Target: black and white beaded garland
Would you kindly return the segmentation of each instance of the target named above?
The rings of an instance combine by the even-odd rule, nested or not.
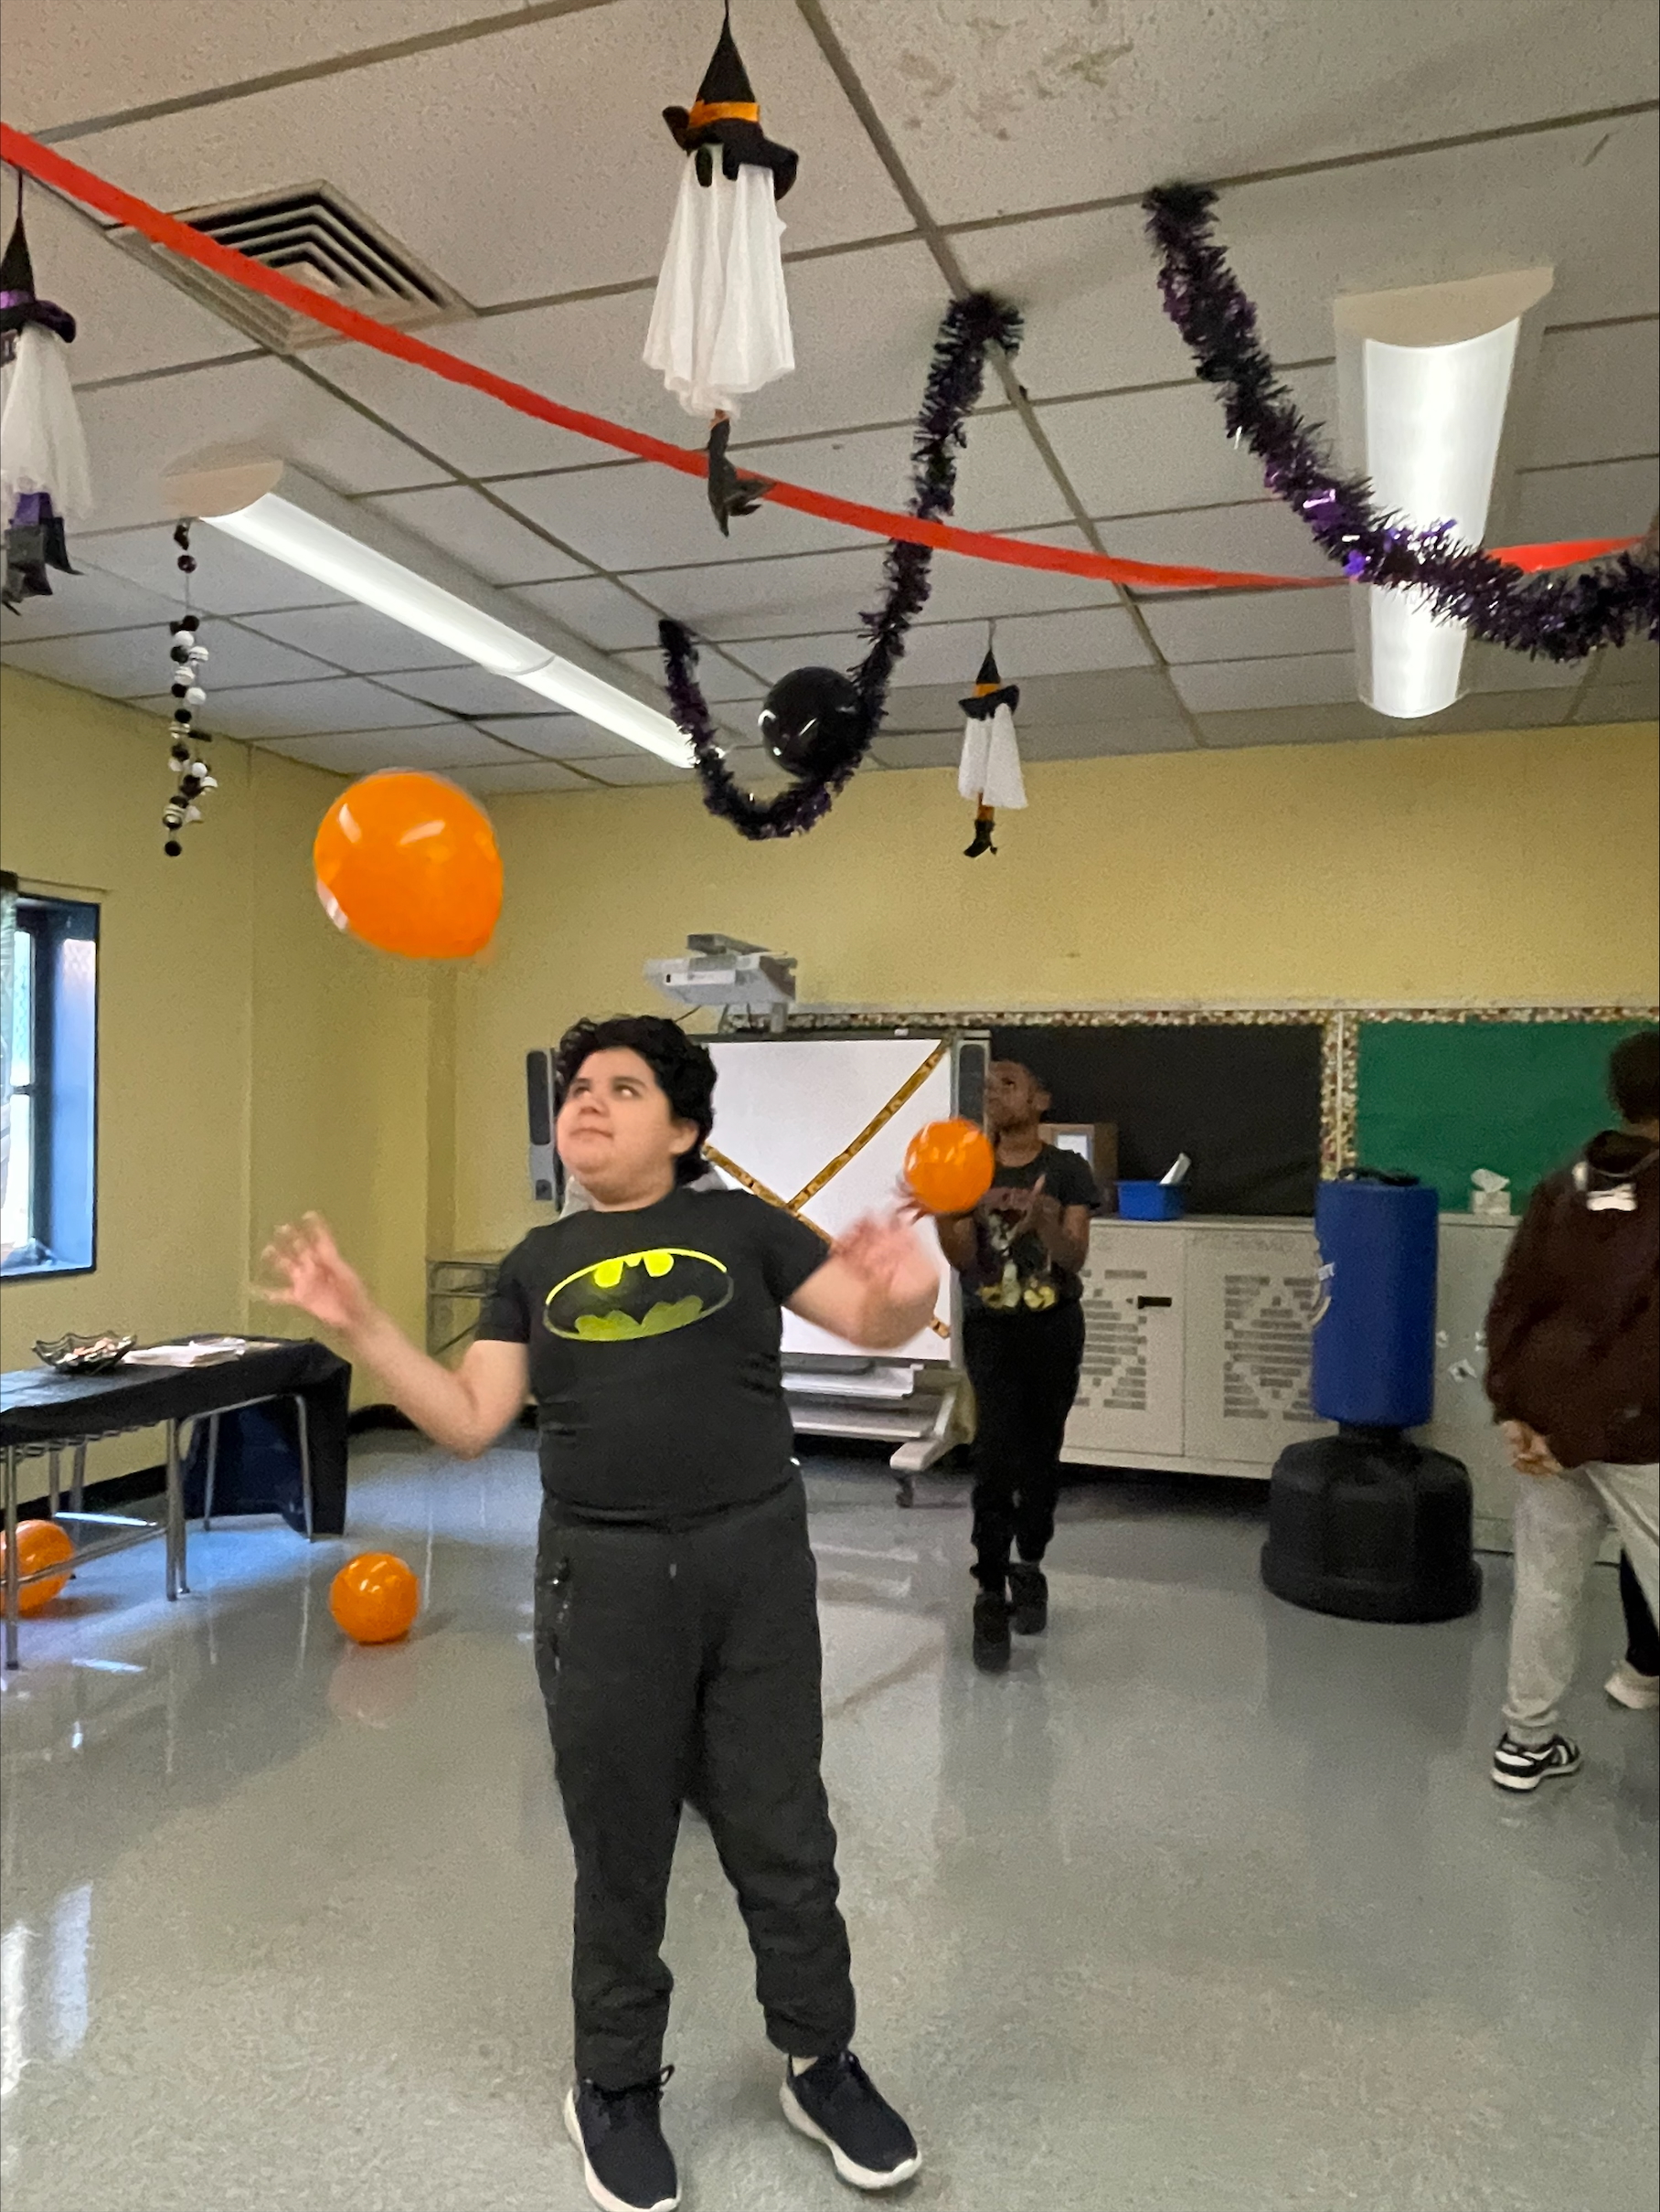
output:
[[[170,732],[170,760],[178,782],[162,817],[166,835],[163,849],[167,857],[178,857],[183,851],[179,835],[186,825],[203,818],[197,802],[202,792],[218,787],[199,750],[212,739],[196,727],[196,713],[206,703],[206,692],[200,681],[201,667],[210,657],[208,647],[197,642],[201,617],[192,607],[191,579],[198,564],[190,550],[190,521],[181,519],[172,535],[179,551],[177,565],[184,580],[185,613],[170,623],[170,691],[174,703]]]

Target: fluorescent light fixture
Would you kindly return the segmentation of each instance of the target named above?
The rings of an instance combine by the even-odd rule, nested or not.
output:
[[[1480,546],[1485,533],[1525,313],[1551,289],[1552,271],[1534,270],[1459,282],[1338,299],[1335,304],[1340,398],[1346,462],[1370,479],[1378,505],[1420,528],[1450,521],[1461,541]],[[1466,637],[1463,624],[1435,620],[1417,592],[1361,584],[1353,592],[1362,698],[1382,714],[1407,720],[1435,714],[1456,701]]]
[[[381,516],[346,501],[285,464],[267,463],[171,477],[167,488],[176,511],[194,516],[499,675],[680,768],[692,765],[692,748],[676,725],[644,696],[644,681],[607,664],[594,649]]]

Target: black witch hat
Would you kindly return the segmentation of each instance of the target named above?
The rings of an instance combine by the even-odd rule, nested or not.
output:
[[[32,264],[21,214],[15,223],[0,265],[0,335],[14,337],[28,324],[38,324],[67,342],[74,341],[77,327],[73,315],[54,303],[36,297]]]
[[[741,165],[767,167],[772,174],[775,198],[782,199],[794,183],[799,161],[795,151],[770,141],[761,129],[759,105],[731,31],[729,9],[712,58],[706,70],[692,108],[670,107],[662,112],[673,136],[684,151],[697,154],[697,180],[706,186],[712,180],[714,147],[720,148],[723,175],[734,181]]]
[[[1006,705],[1012,712],[1018,705],[1019,692],[1017,686],[1004,685],[992,650],[989,645],[977,677],[974,693],[958,703],[970,720],[989,720],[1000,706]]]

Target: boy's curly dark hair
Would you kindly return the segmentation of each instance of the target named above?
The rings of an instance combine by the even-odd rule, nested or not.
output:
[[[708,1171],[701,1148],[713,1124],[712,1099],[717,1072],[706,1046],[685,1033],[675,1020],[653,1016],[618,1016],[599,1022],[586,1017],[567,1029],[556,1050],[554,1067],[556,1101],[562,1101],[585,1059],[595,1051],[624,1048],[636,1053],[651,1069],[676,1120],[693,1122],[697,1130],[697,1143],[676,1161],[676,1183],[687,1184]]]
[[[1609,1064],[1609,1088],[1612,1101],[1626,1122],[1640,1123],[1660,1117],[1660,1029],[1650,1027],[1627,1036],[1614,1049]]]

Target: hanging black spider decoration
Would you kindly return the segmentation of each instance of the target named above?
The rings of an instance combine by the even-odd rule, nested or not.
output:
[[[192,607],[191,579],[198,564],[190,550],[190,521],[180,520],[172,536],[179,550],[177,566],[184,580],[185,613],[171,622],[169,687],[174,703],[170,729],[170,759],[177,785],[163,814],[165,856],[176,858],[182,852],[181,834],[186,826],[203,818],[197,802],[203,792],[218,786],[199,750],[212,739],[196,726],[196,712],[205,704],[207,694],[200,681],[200,670],[210,657],[209,649],[197,639],[202,617]]]
[[[795,835],[814,827],[860,765],[883,717],[889,687],[911,623],[928,601],[932,548],[898,540],[889,542],[885,561],[886,591],[881,606],[860,618],[870,649],[851,674],[816,668],[794,670],[771,688],[760,717],[763,743],[798,780],[775,797],[763,801],[742,790],[728,769],[714,722],[697,679],[697,647],[688,630],[670,619],[659,624],[672,713],[691,743],[707,807],[754,841]],[[966,443],[966,422],[983,390],[986,350],[995,346],[1012,357],[1020,342],[1023,323],[1016,308],[979,292],[952,303],[941,324],[913,444],[911,514],[933,521],[952,513],[959,452]]]

